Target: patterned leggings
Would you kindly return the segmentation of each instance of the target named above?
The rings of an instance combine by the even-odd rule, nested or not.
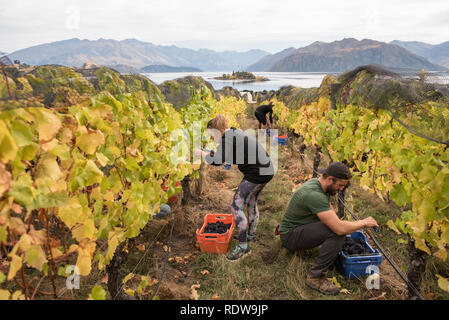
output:
[[[247,244],[247,237],[248,221],[249,218],[249,234],[254,235],[256,230],[258,219],[259,221],[259,213],[257,205],[258,196],[266,184],[256,184],[243,179],[240,184],[235,194],[231,207],[231,211],[233,215],[234,221],[238,231],[238,239],[241,244]],[[244,208],[247,205],[248,218],[245,217]]]

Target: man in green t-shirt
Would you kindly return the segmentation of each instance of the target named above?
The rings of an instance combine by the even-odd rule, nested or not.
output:
[[[344,241],[346,235],[364,227],[378,227],[377,221],[371,217],[357,221],[341,221],[329,201],[329,197],[344,189],[348,185],[351,175],[348,167],[340,162],[333,162],[325,169],[320,177],[309,180],[299,187],[292,196],[280,225],[279,233],[283,247],[293,251],[311,249],[321,245],[319,255],[309,273],[305,283],[310,287],[326,294],[334,294],[339,293],[339,288],[326,280],[325,274],[342,249]]]

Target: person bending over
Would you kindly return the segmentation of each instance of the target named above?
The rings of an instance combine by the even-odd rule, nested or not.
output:
[[[268,104],[259,106],[255,111],[255,116],[259,123],[259,129],[272,128],[273,122],[272,116],[273,112],[273,103],[271,102]],[[267,124],[267,114],[269,114],[268,126]]]
[[[326,294],[339,294],[339,288],[325,279],[326,274],[329,268],[336,259],[343,246],[345,236],[364,227],[378,227],[376,220],[371,217],[357,221],[346,221],[340,220],[329,201],[329,197],[344,189],[351,178],[349,168],[341,162],[333,162],[327,167],[319,178],[310,179],[299,187],[293,194],[280,225],[279,230],[282,246],[292,251],[311,249],[321,245],[318,257],[309,271],[306,282],[309,287]]]
[[[238,129],[233,127],[229,128],[226,119],[223,115],[218,115],[207,124],[208,131],[213,140],[220,143],[216,151],[205,152],[197,149],[195,153],[198,157],[200,154],[208,164],[219,166],[225,163],[238,165],[238,169],[242,172],[244,176],[233,198],[231,209],[238,234],[239,243],[233,251],[227,257],[230,261],[235,261],[250,253],[250,249],[248,244],[248,240],[254,240],[257,225],[259,218],[259,211],[257,205],[258,198],[265,185],[273,178],[274,172],[273,164],[265,149],[257,142],[255,138]],[[247,207],[248,217],[247,219],[244,211]]]

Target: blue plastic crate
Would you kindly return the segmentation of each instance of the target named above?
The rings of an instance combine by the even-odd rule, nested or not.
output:
[[[275,143],[279,143],[280,145],[284,145],[285,147],[287,138],[284,138],[274,137],[274,139],[273,139]]]
[[[346,277],[352,279],[356,277],[362,277],[370,275],[366,271],[367,267],[371,265],[378,266],[382,263],[382,256],[378,250],[374,250],[366,241],[366,236],[360,231],[356,231],[350,235],[347,235],[347,237],[351,237],[357,240],[363,237],[366,246],[373,255],[348,256],[342,251],[340,251],[337,260],[340,270]]]

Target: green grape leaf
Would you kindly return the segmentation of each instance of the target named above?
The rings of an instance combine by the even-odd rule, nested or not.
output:
[[[407,203],[408,199],[407,200],[407,195],[404,189],[401,184],[395,184],[390,192],[390,198],[400,207]]]
[[[25,260],[28,264],[34,268],[40,270],[38,271],[42,271],[42,268],[43,264],[47,262],[46,256],[41,246],[35,245],[31,245],[29,249],[26,251],[25,256]]]
[[[106,298],[106,292],[102,286],[98,285],[96,285],[92,290],[89,296],[89,300],[105,300]]]
[[[22,147],[27,146],[33,143],[33,134],[31,130],[29,125],[24,122],[20,120],[16,120],[11,123],[11,132],[18,147]]]

